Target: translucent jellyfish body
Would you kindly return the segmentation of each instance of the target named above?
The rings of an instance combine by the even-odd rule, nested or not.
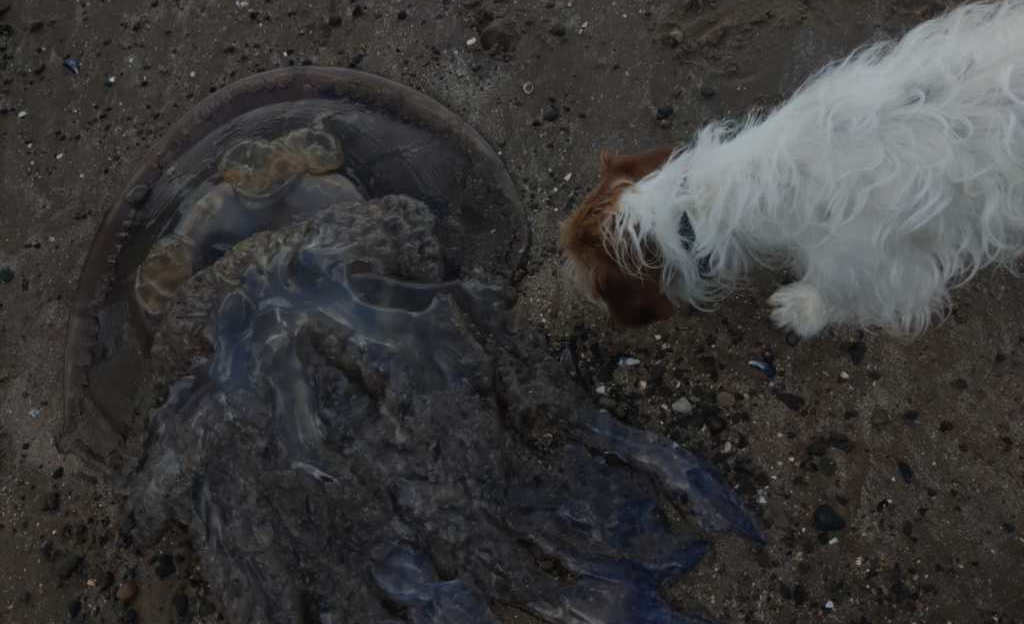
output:
[[[224,90],[185,118],[156,151],[103,224],[85,267],[69,336],[66,426],[59,442],[121,488],[138,540],[155,539],[171,520],[188,526],[211,588],[233,624],[387,622],[479,624],[503,621],[502,609],[512,608],[553,624],[681,624],[706,620],[674,611],[661,589],[701,561],[711,532],[731,530],[756,540],[761,536],[737,497],[706,463],[660,436],[628,427],[597,408],[548,353],[542,335],[513,325],[510,312],[526,243],[526,222],[508,176],[484,141],[436,103],[407,89],[357,72],[303,68],[256,76]]]

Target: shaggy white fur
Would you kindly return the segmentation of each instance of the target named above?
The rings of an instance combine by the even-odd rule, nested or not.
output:
[[[821,71],[775,112],[737,124],[716,123],[701,130],[692,144],[678,149],[662,168],[623,192],[615,218],[606,223],[606,239],[620,266],[635,271],[645,264],[644,247],[653,243],[661,253],[663,291],[672,298],[704,308],[728,292],[754,263],[795,270],[800,281],[778,290],[770,299],[776,324],[809,338],[830,324],[881,326],[903,332],[918,333],[948,307],[948,287],[969,279],[980,269],[995,262],[1011,268],[1024,249],[1024,0],[1012,0],[995,4],[968,4],[914,28],[899,41],[874,44]],[[685,216],[692,226],[693,239],[679,235]]]

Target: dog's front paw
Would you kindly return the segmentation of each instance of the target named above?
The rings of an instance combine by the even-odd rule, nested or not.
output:
[[[768,300],[773,309],[771,315],[773,321],[778,327],[791,330],[799,336],[805,339],[813,337],[823,330],[828,323],[828,311],[825,301],[814,287],[808,284],[798,282],[778,289]]]

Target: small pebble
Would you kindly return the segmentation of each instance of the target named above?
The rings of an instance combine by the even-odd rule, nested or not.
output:
[[[17,115],[17,119],[21,119],[25,118],[28,114],[29,113],[25,110],[21,110]]]
[[[63,60],[63,65],[67,70],[76,75],[80,74],[80,63],[77,59],[71,58],[67,58]]]
[[[105,86],[110,87],[114,86],[116,82],[116,77],[114,76],[108,76],[105,81]]]
[[[550,122],[554,122],[560,117],[560,113],[557,107],[552,104],[548,104],[543,108],[542,113],[542,117],[545,121]]]
[[[638,359],[633,357],[620,358],[619,362],[620,366],[624,366],[631,367],[639,365],[642,361]]]
[[[655,117],[658,121],[668,119],[673,116],[674,112],[674,107],[666,105],[661,107],[657,108]]]
[[[466,46],[468,47],[472,47],[476,45],[478,41],[477,37],[472,37],[466,41]]]
[[[518,37],[518,30],[515,22],[510,19],[504,18],[494,20],[483,29],[480,36],[480,41],[484,49],[501,53],[508,53],[515,47]]]
[[[124,604],[128,604],[132,602],[138,593],[138,585],[133,581],[127,581],[120,584],[116,593],[117,600]]]
[[[674,28],[664,37],[663,42],[671,47],[676,47],[684,42],[685,36],[681,29],[677,28]]]
[[[678,414],[687,415],[691,414],[694,408],[690,401],[687,398],[683,397],[675,401],[671,406],[672,411]]]
[[[736,405],[736,400],[735,395],[728,392],[722,391],[717,394],[717,402],[720,407],[727,409],[732,407]]]

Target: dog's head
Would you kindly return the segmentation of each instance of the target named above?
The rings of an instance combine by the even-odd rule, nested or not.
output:
[[[605,241],[609,222],[617,213],[620,194],[632,184],[658,169],[668,160],[672,152],[671,148],[661,148],[634,155],[613,155],[607,152],[601,152],[600,175],[598,184],[561,226],[561,247],[567,258],[569,270],[577,288],[590,299],[603,303],[615,321],[629,327],[635,327],[670,318],[674,309],[671,302],[661,291],[659,271],[655,268],[648,268],[638,272],[623,270],[608,251],[613,241]],[[649,267],[657,267],[656,258],[646,258],[643,264]]]

